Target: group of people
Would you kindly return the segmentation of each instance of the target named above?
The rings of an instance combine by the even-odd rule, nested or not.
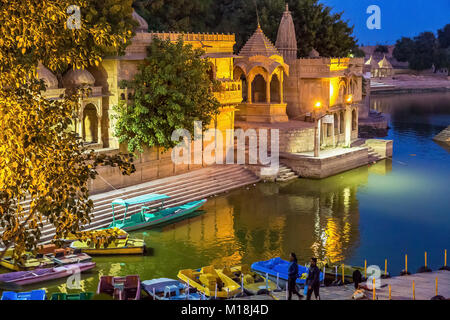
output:
[[[312,293],[314,293],[316,300],[320,300],[319,290],[320,288],[320,271],[317,265],[317,258],[311,258],[309,270],[305,285],[307,288],[306,295],[307,293],[307,300],[311,300]],[[297,258],[295,253],[290,253],[290,263],[288,271],[288,284],[287,282],[288,290],[288,300],[292,300],[292,294],[296,294],[301,300],[304,296],[299,293],[296,286],[296,280],[300,277],[299,272]]]

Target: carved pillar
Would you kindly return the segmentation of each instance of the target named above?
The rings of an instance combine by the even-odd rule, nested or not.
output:
[[[280,98],[280,103],[283,104],[284,102],[284,94],[283,89],[284,77],[283,72],[280,72],[280,77],[279,86],[280,86],[279,90]]]
[[[247,102],[251,104],[252,102],[252,83],[253,79],[250,77],[248,77],[247,90]]]
[[[272,77],[268,76],[266,81],[266,101],[269,105],[271,102],[270,94],[271,84],[271,78]]]

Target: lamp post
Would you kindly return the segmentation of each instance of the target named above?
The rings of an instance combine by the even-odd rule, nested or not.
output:
[[[322,106],[321,102],[316,102],[314,106],[314,114],[315,126],[314,145],[314,156],[315,158],[319,157],[320,146],[319,145],[319,137],[318,135],[320,134],[319,127],[319,122],[321,118],[317,117],[316,112],[322,108]]]

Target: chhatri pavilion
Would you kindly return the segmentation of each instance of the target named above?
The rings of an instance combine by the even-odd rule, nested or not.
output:
[[[67,89],[83,85],[91,88],[92,95],[81,99],[75,129],[88,145],[99,152],[115,153],[126,150],[126,146],[120,144],[113,133],[114,123],[112,119],[113,107],[121,101],[127,102],[133,99],[133,93],[120,86],[121,80],[131,80],[137,72],[137,67],[146,57],[146,49],[154,37],[176,41],[181,37],[184,42],[205,51],[205,58],[211,63],[210,76],[222,84],[214,93],[221,105],[220,113],[208,126],[223,131],[236,128],[268,128],[280,130],[280,151],[290,153],[312,151],[314,146],[314,116],[321,115],[323,119],[320,129],[320,143],[323,148],[348,147],[358,138],[358,109],[363,99],[362,84],[363,59],[353,58],[335,58],[323,57],[314,49],[308,58],[297,58],[297,40],[291,13],[287,6],[281,20],[275,45],[265,36],[260,24],[238,54],[234,54],[235,35],[221,34],[163,32],[148,32],[147,22],[134,11],[133,16],[138,23],[133,39],[122,56],[106,57],[99,66],[93,66],[84,70],[70,70],[59,80],[41,63],[38,68],[38,76],[48,85],[47,96],[56,99]],[[196,164],[176,165],[171,162],[170,152],[164,152],[155,147],[147,150],[136,159],[137,173],[124,180],[115,168],[105,169],[104,175],[109,178],[108,184],[121,187],[185,172],[203,166]],[[103,181],[95,180],[92,189],[105,190],[109,188]],[[319,103],[320,109],[315,108]]]

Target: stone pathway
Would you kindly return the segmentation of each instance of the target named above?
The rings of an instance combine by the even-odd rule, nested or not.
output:
[[[391,287],[391,300],[413,300],[413,280],[415,284],[415,300],[429,300],[436,295],[436,278],[438,278],[438,294],[446,298],[450,298],[450,271],[435,271],[435,272],[415,274],[407,276],[400,276],[387,279],[381,279],[381,288],[376,290],[376,300],[389,300],[389,284]],[[320,295],[322,300],[352,300],[352,295],[355,291],[353,283],[348,285],[332,287],[320,287]],[[286,291],[274,292],[269,295],[252,296],[236,299],[243,300],[286,300]],[[373,300],[373,291],[365,291],[366,299]],[[292,299],[297,300],[297,296]],[[312,298],[314,301],[314,293]]]

